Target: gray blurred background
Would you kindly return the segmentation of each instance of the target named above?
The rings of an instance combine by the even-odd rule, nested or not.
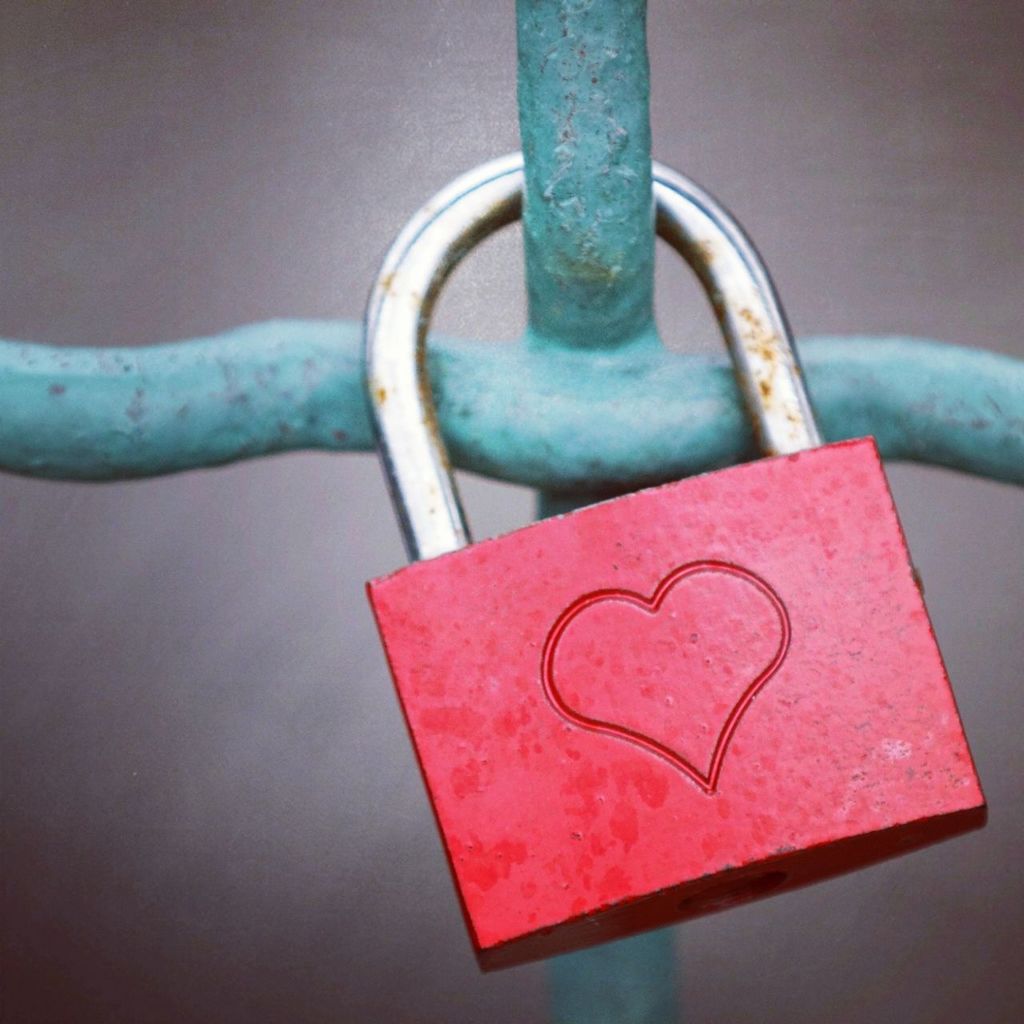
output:
[[[0,476],[0,690],[2,694],[3,1020],[14,1022],[525,1022],[545,1019],[542,967],[478,974],[362,592],[363,580],[398,566],[403,553],[373,457],[300,454],[160,480],[112,485],[57,484]],[[517,147],[513,0],[242,3],[4,0],[0,23],[0,336],[73,345],[133,345],[193,336],[275,316],[357,317],[380,256],[408,213],[459,171]],[[711,187],[741,218],[767,258],[798,333],[878,332],[915,334],[1022,355],[1024,10],[1018,2],[652,2],[649,13],[655,154]],[[676,933],[686,1022],[1016,1022],[1024,1019],[1024,873],[1020,872],[1024,632],[1024,492],[931,468],[893,466],[891,477],[992,810],[986,830],[845,878],[686,925]],[[510,228],[459,271],[438,312],[440,330],[512,339],[524,323],[520,237]],[[673,348],[712,349],[718,340],[696,286],[665,252],[659,267],[659,323]],[[505,531],[530,517],[532,495],[504,484],[463,480],[477,534]]]

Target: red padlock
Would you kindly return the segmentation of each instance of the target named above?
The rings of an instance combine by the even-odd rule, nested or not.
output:
[[[454,262],[485,234],[517,216],[522,186],[521,161],[515,156],[477,169],[438,195],[410,222],[387,256],[366,315],[368,380],[382,456],[410,554],[415,563],[367,587],[480,962],[488,968],[573,949],[822,879],[983,824],[984,800],[874,442],[871,438],[821,446],[781,308],[760,259],[731,217],[683,176],[654,165],[659,229],[701,276],[722,325],[765,459],[618,498],[471,546],[436,424],[422,357],[429,305]]]

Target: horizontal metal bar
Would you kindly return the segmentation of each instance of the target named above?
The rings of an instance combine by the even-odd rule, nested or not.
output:
[[[282,320],[253,325],[204,339],[138,348],[86,349],[0,341],[0,469],[54,479],[105,480],[152,476],[296,449],[363,451],[373,446],[362,383],[361,328],[357,322]],[[610,353],[540,350],[526,343],[505,346],[431,337],[429,359],[441,427],[454,463],[461,468],[548,490],[609,493],[727,465],[754,456],[754,444],[729,364],[671,353],[656,345]],[[911,338],[809,338],[800,348],[809,387],[826,439],[875,434],[885,457],[936,464],[1024,485],[1024,359]]]

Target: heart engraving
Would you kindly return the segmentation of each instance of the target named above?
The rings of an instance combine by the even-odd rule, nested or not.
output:
[[[755,573],[726,561],[702,560],[678,566],[661,580],[650,597],[626,589],[601,589],[582,595],[560,614],[546,638],[542,656],[542,685],[554,709],[572,724],[634,744],[664,759],[684,773],[707,794],[715,793],[725,756],[736,729],[757,694],[780,667],[790,644],[791,626],[786,606],[773,588]]]

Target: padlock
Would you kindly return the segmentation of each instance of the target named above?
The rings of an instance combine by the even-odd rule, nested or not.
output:
[[[733,220],[710,196],[679,174],[655,164],[654,193],[658,229],[700,276],[722,327],[764,459],[633,493],[471,545],[434,413],[423,353],[431,304],[454,263],[482,237],[519,215],[523,165],[516,155],[487,165],[457,180],[420,210],[390,249],[370,299],[366,322],[367,383],[382,457],[412,564],[367,586],[372,606],[480,964],[487,969],[573,949],[794,888],[984,824],[984,800],[874,441],[870,437],[821,446],[784,315],[761,259]]]

